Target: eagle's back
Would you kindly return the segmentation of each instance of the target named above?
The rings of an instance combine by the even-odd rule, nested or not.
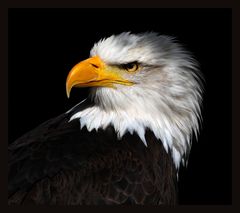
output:
[[[119,141],[113,127],[108,126],[105,130],[101,129],[88,132],[85,127],[80,130],[79,119],[68,121],[72,113],[65,113],[44,123],[35,129],[21,137],[9,146],[9,193],[8,204],[27,204],[31,203],[38,204],[76,205],[81,204],[175,204],[176,200],[176,170],[172,161],[171,155],[167,153],[161,143],[157,140],[152,132],[146,131],[146,139],[148,143],[147,147],[142,143],[139,137],[135,134],[126,134]]]

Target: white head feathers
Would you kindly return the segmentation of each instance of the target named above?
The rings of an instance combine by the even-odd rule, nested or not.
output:
[[[193,59],[190,54],[183,49],[180,45],[174,42],[172,38],[165,36],[160,36],[155,33],[149,33],[137,34],[123,33],[118,35],[114,35],[95,44],[91,51],[91,56],[97,55],[107,64],[124,64],[135,61],[141,64],[141,69],[134,75],[126,75],[125,78],[129,79],[135,83],[133,86],[117,85],[115,89],[111,88],[100,87],[92,89],[91,95],[96,105],[74,114],[71,119],[80,118],[81,127],[86,126],[89,131],[100,128],[105,128],[111,124],[120,138],[127,132],[131,133],[136,132],[139,136],[145,145],[147,145],[145,138],[145,129],[148,128],[153,131],[156,137],[161,140],[167,152],[171,151],[176,168],[179,167],[184,155],[191,146],[191,139],[194,133],[197,136],[201,116],[200,107],[202,100],[202,90],[200,74],[197,68],[197,64]]]

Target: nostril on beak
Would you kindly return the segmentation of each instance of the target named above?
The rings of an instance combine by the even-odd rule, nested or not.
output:
[[[98,68],[100,67],[96,65],[91,63],[92,66],[96,68]]]

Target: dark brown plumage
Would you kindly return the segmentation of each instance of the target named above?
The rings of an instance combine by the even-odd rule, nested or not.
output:
[[[176,194],[176,171],[172,160],[171,155],[167,154],[161,143],[158,142],[152,132],[147,131],[146,136],[148,143],[148,147],[144,146],[137,135],[125,134],[121,140],[118,140],[114,130],[111,126],[104,130],[88,132],[85,127],[80,131],[79,121],[75,120],[68,122],[71,113],[61,115],[46,122],[17,140],[9,146],[9,187],[8,204],[51,204],[66,205],[89,204],[175,204],[177,199]],[[86,107],[85,104],[76,107]]]

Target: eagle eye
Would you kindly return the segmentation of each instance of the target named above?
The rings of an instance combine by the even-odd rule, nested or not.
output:
[[[129,72],[133,72],[138,70],[139,66],[137,62],[133,62],[125,64],[122,65],[123,69],[127,70]]]

